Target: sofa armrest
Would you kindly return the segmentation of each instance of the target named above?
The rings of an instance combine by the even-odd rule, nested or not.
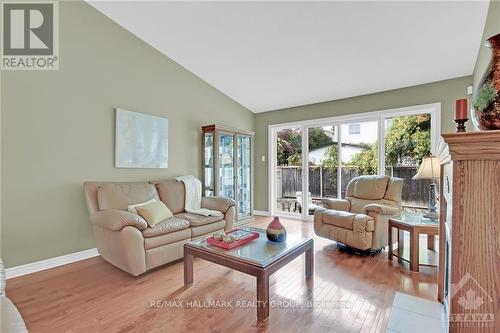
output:
[[[396,215],[400,214],[400,208],[396,206],[389,205],[383,204],[369,204],[363,207],[363,212],[368,215],[371,212],[376,214],[389,215]]]
[[[351,205],[350,201],[345,199],[331,199],[327,198],[322,200],[322,203],[326,208],[331,209],[342,211],[350,211]]]
[[[143,218],[138,215],[130,213],[131,212],[120,210],[103,210],[91,214],[90,219],[93,224],[94,224],[112,231],[118,231],[122,230],[126,226],[133,226],[142,231],[147,228],[148,224]]]
[[[223,213],[224,214],[227,212],[230,207],[235,206],[236,202],[232,199],[221,197],[202,197],[201,203],[201,207],[207,209],[219,211]]]

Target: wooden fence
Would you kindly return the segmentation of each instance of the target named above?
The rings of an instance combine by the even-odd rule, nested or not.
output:
[[[404,183],[402,196],[404,205],[414,207],[427,207],[429,194],[429,180],[411,180],[417,171],[417,167],[393,167],[387,169],[387,174],[404,179]],[[326,197],[337,197],[337,169],[319,166],[309,166],[309,191],[313,199],[316,200]],[[278,194],[278,198],[296,198],[296,192],[301,191],[302,187],[301,167],[292,166],[277,167]],[[359,169],[351,168],[342,168],[342,180],[341,185],[342,197],[344,197],[347,185],[351,179],[360,175]]]

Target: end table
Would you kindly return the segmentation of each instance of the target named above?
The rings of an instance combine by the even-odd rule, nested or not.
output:
[[[391,261],[393,257],[409,262],[411,271],[418,272],[419,270],[419,265],[433,266],[437,268],[437,265],[426,263],[420,263],[419,258],[419,246],[420,234],[426,234],[428,249],[433,250],[435,249],[435,236],[439,235],[439,220],[432,220],[423,217],[423,214],[408,212],[403,212],[402,215],[391,217],[388,222],[388,242],[389,246],[388,253],[388,260]],[[400,231],[408,231],[410,234],[410,241],[409,258],[403,255],[404,245],[400,235]],[[393,228],[398,229],[398,240],[397,238],[398,247],[394,250],[393,245],[392,234]]]

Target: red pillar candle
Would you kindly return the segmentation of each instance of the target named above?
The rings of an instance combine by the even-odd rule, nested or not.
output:
[[[460,99],[456,100],[456,104],[455,117],[456,120],[461,120],[468,119],[467,99],[468,98],[462,98],[464,99]]]

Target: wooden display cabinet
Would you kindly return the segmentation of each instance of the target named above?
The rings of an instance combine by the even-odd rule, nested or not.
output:
[[[238,130],[218,125],[202,126],[202,163],[203,167],[202,174],[203,196],[218,196],[230,198],[236,200],[236,220],[241,223],[253,217],[253,140],[254,132],[242,130]]]

